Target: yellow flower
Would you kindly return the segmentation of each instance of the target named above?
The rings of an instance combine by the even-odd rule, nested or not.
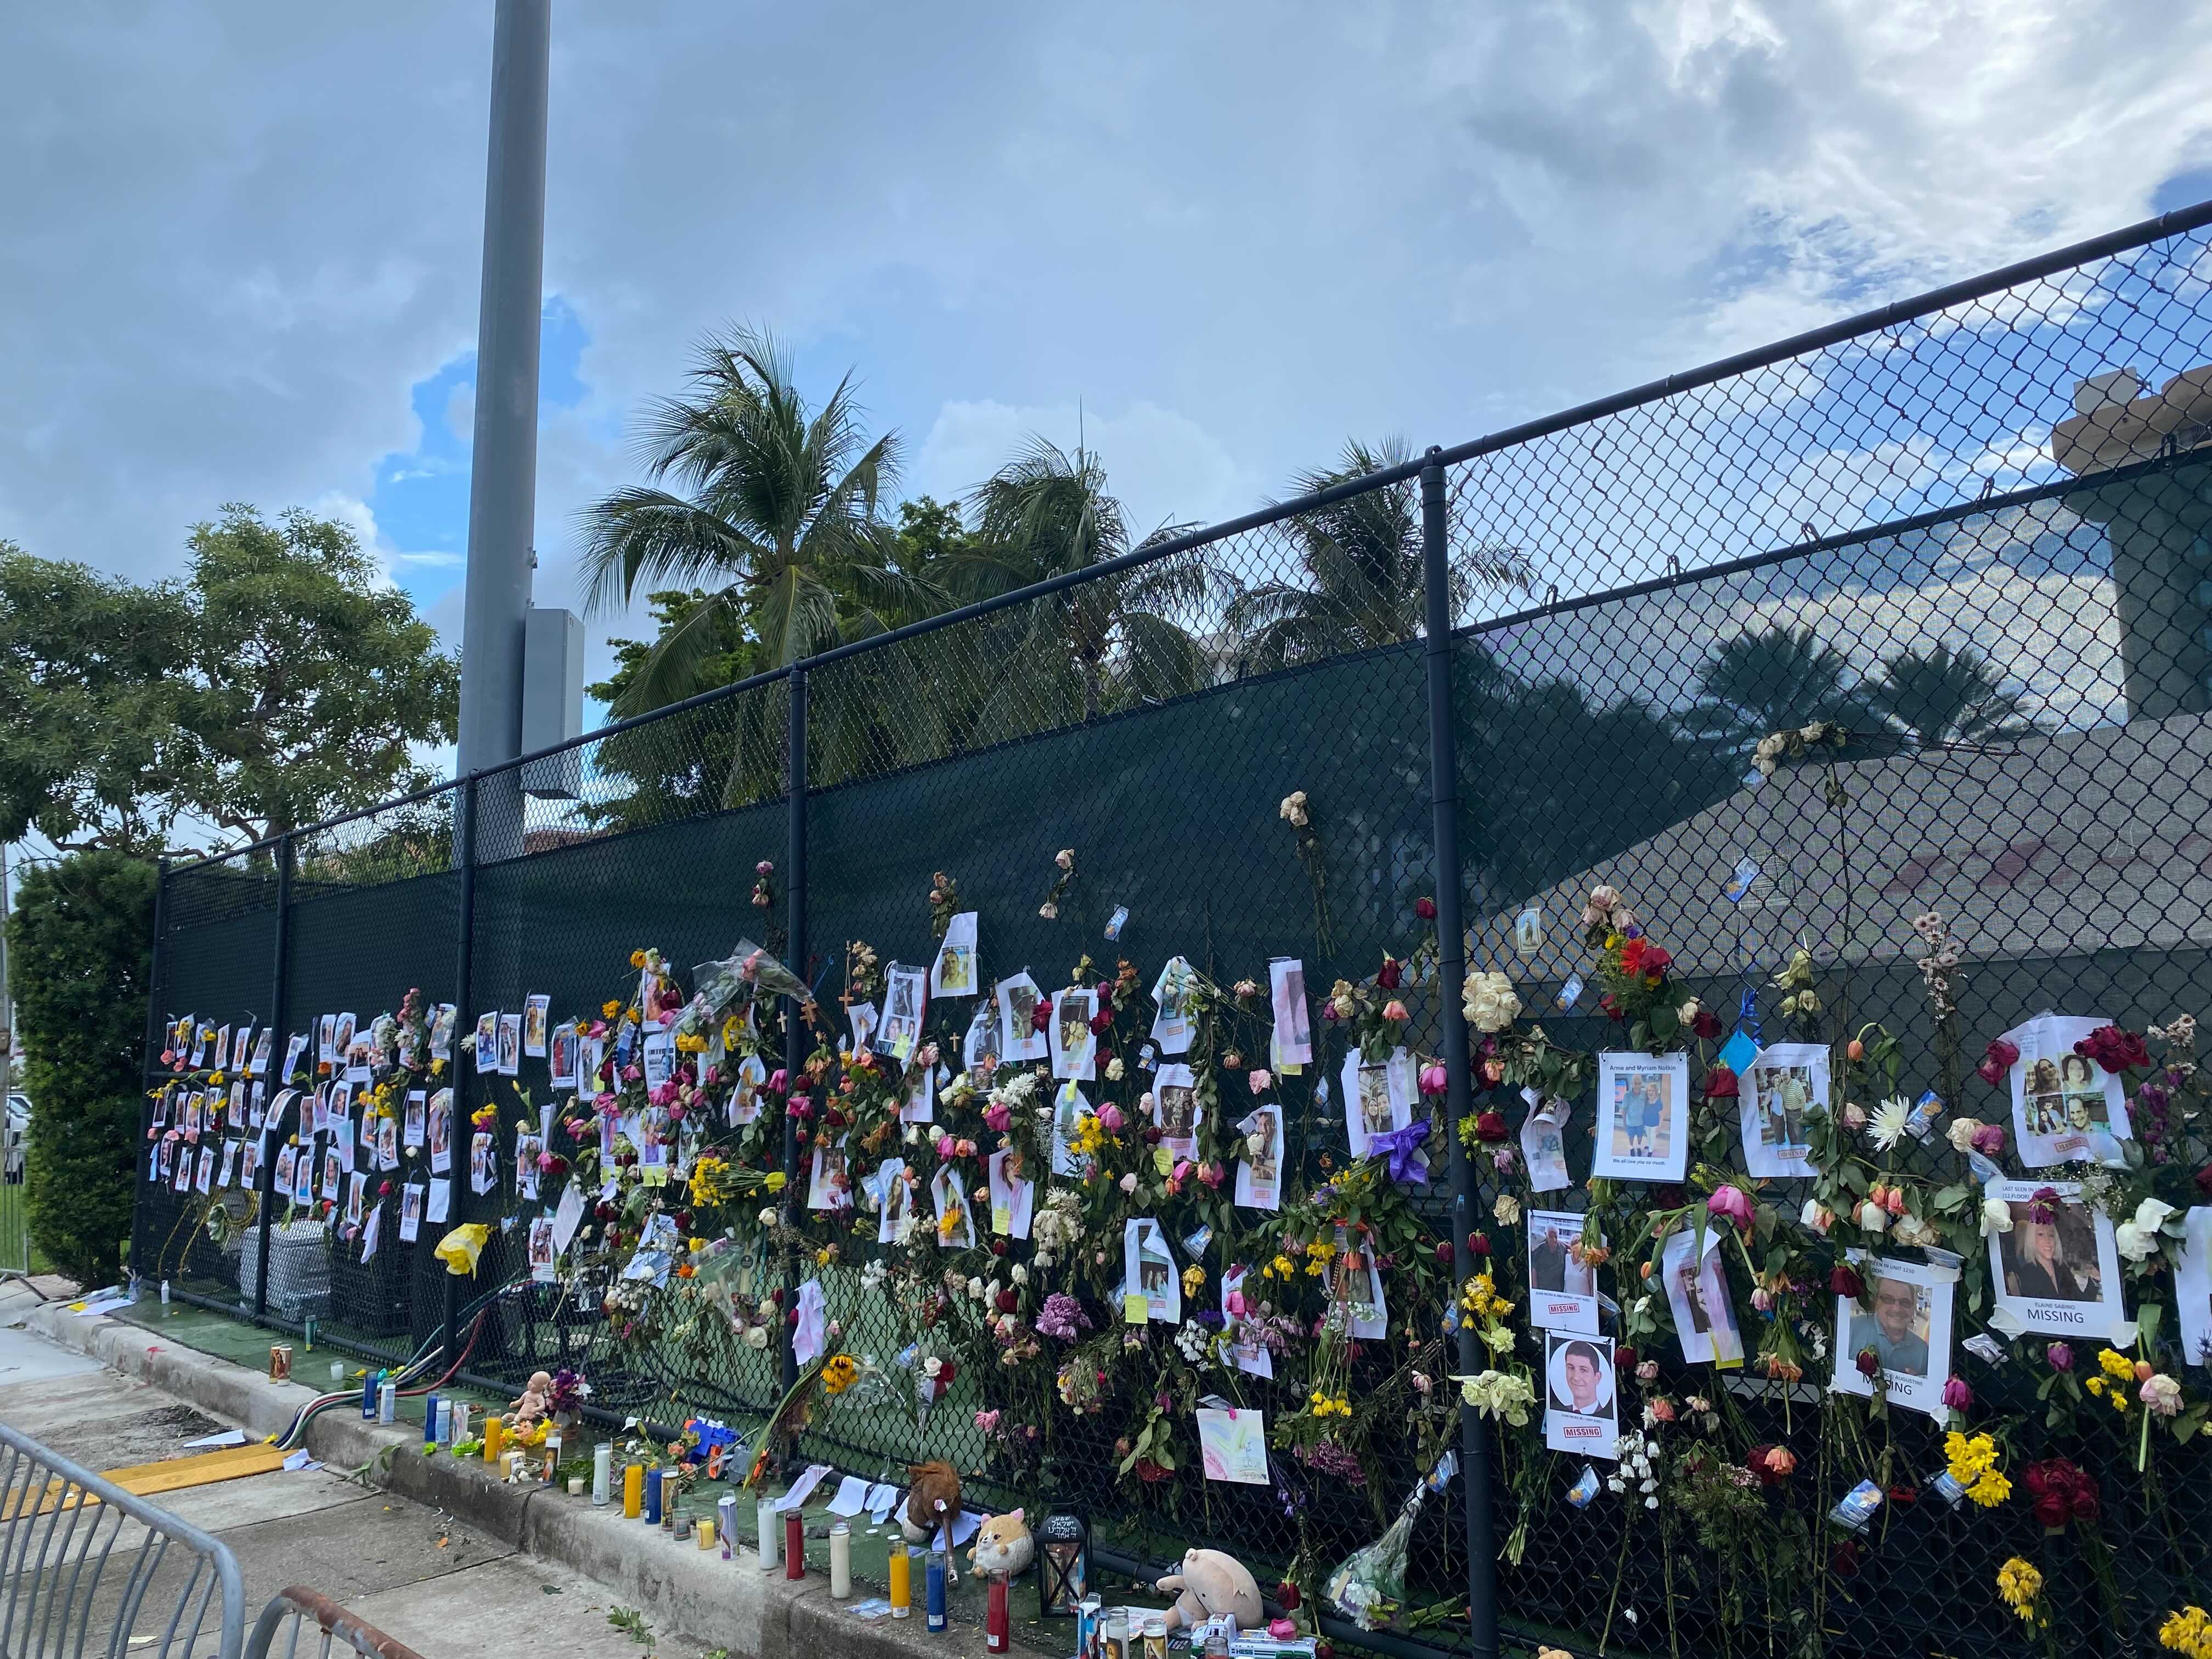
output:
[[[2004,1502],[2012,1490],[2008,1479],[2001,1473],[1989,1469],[1966,1488],[1966,1495],[1974,1504],[1985,1508],[1994,1508]]]
[[[2105,1374],[2117,1380],[2132,1382],[2135,1379],[2134,1361],[2108,1346],[2098,1354],[2099,1364]]]
[[[1279,1253],[1264,1270],[1266,1276],[1288,1278],[1295,1273],[1295,1265],[1289,1256]]]
[[[1206,1280],[1206,1274],[1202,1267],[1193,1265],[1184,1269],[1182,1277],[1183,1293],[1187,1296],[1195,1297]]]
[[[2202,1607],[2191,1604],[2169,1615],[2160,1626],[2159,1638],[2162,1646],[2193,1659],[2212,1659],[2212,1614]]]
[[[636,969],[642,969],[647,962],[643,950],[634,950],[629,957],[630,966]]]
[[[764,1178],[763,1186],[766,1191],[771,1193],[780,1192],[786,1186],[787,1178],[784,1172],[779,1170],[769,1173]]]
[[[2039,1622],[2035,1602],[2044,1583],[2041,1572],[2027,1560],[2015,1556],[2004,1562],[1996,1573],[1996,1586],[2002,1601],[2024,1621],[2033,1624]]]
[[[622,1011],[622,1005],[619,1000],[611,999],[602,1005],[602,1018],[611,1020],[616,1018]]]
[[[838,1353],[824,1363],[821,1375],[824,1394],[834,1396],[842,1394],[857,1380],[858,1368],[856,1362],[848,1354]]]

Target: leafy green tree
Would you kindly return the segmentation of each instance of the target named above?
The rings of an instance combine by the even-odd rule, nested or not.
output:
[[[1310,511],[1287,521],[1300,566],[1294,580],[1273,577],[1243,587],[1227,607],[1226,623],[1237,641],[1236,660],[1239,674],[1266,672],[1416,638],[1424,626],[1425,584],[1418,480],[1410,478]],[[1514,549],[1486,544],[1452,550],[1451,585],[1455,614],[1464,611],[1478,584],[1521,590],[1529,584],[1526,562]],[[1347,442],[1337,468],[1304,472],[1293,480],[1293,496],[1314,493],[1400,465],[1410,458],[1403,443],[1394,439],[1374,449],[1356,440]]]
[[[763,645],[766,666],[783,665],[937,608],[941,598],[927,583],[895,566],[895,534],[878,514],[878,490],[895,473],[899,447],[893,434],[866,439],[848,374],[816,412],[796,387],[788,355],[767,335],[742,331],[701,346],[690,396],[657,403],[647,420],[642,447],[651,483],[613,491],[584,513],[585,561],[593,605],[625,604],[659,587],[700,588],[708,595],[639,658],[614,709],[618,715],[637,714],[708,689],[732,618]]]
[[[1747,757],[1759,739],[1771,733],[1830,720],[1862,733],[1881,729],[1883,723],[1864,697],[1851,687],[1850,661],[1842,652],[1820,640],[1810,625],[1797,630],[1781,625],[1724,640],[1699,672],[1698,701],[1680,717],[1685,732],[1738,757]]]
[[[0,546],[0,837],[15,840],[33,829],[65,850],[100,846],[148,854],[161,849],[180,822],[195,836],[212,828],[252,842],[419,787],[429,779],[417,752],[454,738],[459,672],[405,595],[385,584],[349,526],[293,510],[272,526],[249,507],[230,504],[218,521],[194,526],[185,579],[141,586]]]
[[[990,742],[1085,720],[1111,709],[1200,689],[1218,678],[1214,658],[1197,632],[1228,599],[1231,586],[1202,551],[1170,556],[1115,576],[1084,582],[998,614],[979,635],[976,655],[994,665],[958,702],[959,743]],[[1066,452],[1039,436],[972,493],[969,504],[975,527],[969,544],[939,565],[945,591],[963,604],[993,598],[1119,556],[1132,549],[1125,514],[1097,453],[1081,446]],[[1170,539],[1188,526],[1163,525],[1139,545]]]
[[[20,879],[15,910],[8,919],[11,988],[18,1004],[27,1089],[35,1104],[25,1161],[32,1240],[64,1273],[88,1287],[116,1281],[135,1194],[143,1057],[151,985],[152,918],[155,872],[151,864],[103,848],[32,866]]]
[[[1930,653],[1903,649],[1887,658],[1881,676],[1863,689],[1863,696],[1872,711],[1890,727],[1923,745],[1949,742],[2002,741],[2033,735],[2040,728],[2024,714],[2021,696],[2006,690],[1984,658],[1968,648],[1954,653],[1948,645],[1938,645]]]
[[[101,847],[149,854],[159,848],[179,806],[173,769],[179,763],[175,671],[191,630],[191,607],[174,586],[143,587],[100,575],[81,565],[41,560],[0,541],[0,842],[15,842],[34,831],[64,850]]]
[[[690,714],[671,716],[605,738],[598,747],[596,760],[600,773],[627,778],[631,792],[587,807],[596,823],[608,829],[635,829],[714,810],[726,803],[728,784],[739,771],[766,780],[781,772],[783,732],[726,703],[719,703]],[[766,647],[746,633],[741,615],[721,607],[701,627],[707,631],[697,673],[708,687],[733,684],[762,671]],[[628,706],[637,678],[655,647],[651,641],[613,640],[616,665],[607,679],[586,687],[586,695],[612,708]],[[657,638],[693,623],[699,610],[712,604],[713,595],[695,590],[659,590],[647,598]],[[772,751],[751,757],[744,769],[735,765],[738,740],[746,734],[773,745]]]
[[[194,526],[185,596],[191,610],[176,714],[185,734],[175,788],[191,811],[251,841],[263,838],[427,785],[432,777],[416,758],[421,748],[453,742],[457,732],[459,663],[438,651],[435,634],[404,593],[385,584],[350,527],[292,509],[270,526],[250,506],[228,503],[219,520]]]

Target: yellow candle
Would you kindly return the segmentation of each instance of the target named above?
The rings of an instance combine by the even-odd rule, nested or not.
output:
[[[715,1539],[715,1522],[710,1519],[702,1518],[697,1522],[696,1529],[697,1547],[702,1552],[713,1548]]]
[[[906,1546],[894,1538],[890,1550],[888,1565],[889,1601],[896,1614],[902,1615],[910,1606],[909,1559]]]
[[[483,1458],[488,1464],[498,1465],[503,1441],[503,1425],[501,1419],[495,1415],[488,1415],[485,1422],[483,1443]]]
[[[636,1519],[641,1516],[642,1507],[643,1466],[634,1463],[626,1467],[623,1475],[623,1513],[625,1518]]]

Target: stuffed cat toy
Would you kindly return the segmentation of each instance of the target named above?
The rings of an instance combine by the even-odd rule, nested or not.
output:
[[[1034,1559],[1034,1540],[1024,1520],[1024,1510],[1018,1509],[1005,1515],[990,1517],[982,1522],[969,1554],[971,1570],[988,1576],[1002,1576],[1010,1579],[1028,1569]]]

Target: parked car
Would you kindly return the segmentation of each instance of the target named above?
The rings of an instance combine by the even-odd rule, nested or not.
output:
[[[20,1093],[10,1093],[7,1098],[5,1125],[4,1181],[6,1184],[20,1184],[23,1179],[25,1146],[32,1115],[32,1105],[28,1097]]]

